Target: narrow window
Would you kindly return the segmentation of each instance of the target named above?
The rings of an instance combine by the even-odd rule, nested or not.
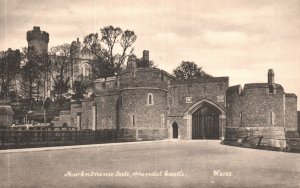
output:
[[[135,123],[135,115],[132,115],[132,124],[134,127]]]
[[[154,103],[153,99],[153,95],[154,94],[150,93],[148,95],[148,100],[147,101],[148,105],[153,105]]]
[[[240,124],[242,127],[243,116],[243,112],[240,112]]]
[[[271,109],[270,112],[270,124],[273,125],[275,124],[275,115],[273,111]]]
[[[164,127],[165,122],[165,118],[164,114],[161,114],[161,127]]]

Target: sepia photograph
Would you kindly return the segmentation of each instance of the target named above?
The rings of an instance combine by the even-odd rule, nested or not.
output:
[[[30,187],[34,188],[73,187],[84,188],[278,188],[300,188],[300,104],[297,100],[300,93],[300,0],[294,0],[84,0],[0,0],[0,188],[15,188]]]

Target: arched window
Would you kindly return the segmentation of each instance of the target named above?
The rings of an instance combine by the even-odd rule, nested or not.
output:
[[[148,94],[147,103],[149,105],[154,105],[153,94],[151,93]]]

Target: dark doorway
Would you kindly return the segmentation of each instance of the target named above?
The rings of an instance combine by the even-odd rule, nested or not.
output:
[[[173,131],[173,138],[178,138],[178,125],[175,121],[172,125]]]
[[[213,106],[209,104],[205,104],[200,108],[192,114],[192,139],[219,139],[219,116],[221,112],[216,108]]]

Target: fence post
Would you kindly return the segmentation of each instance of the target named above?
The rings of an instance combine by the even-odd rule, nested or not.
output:
[[[49,130],[47,128],[46,132],[47,146],[49,145]]]
[[[26,143],[28,147],[29,145],[29,130],[26,130]]]
[[[4,146],[5,140],[5,130],[1,130],[2,137],[1,135],[2,142],[2,146]]]

